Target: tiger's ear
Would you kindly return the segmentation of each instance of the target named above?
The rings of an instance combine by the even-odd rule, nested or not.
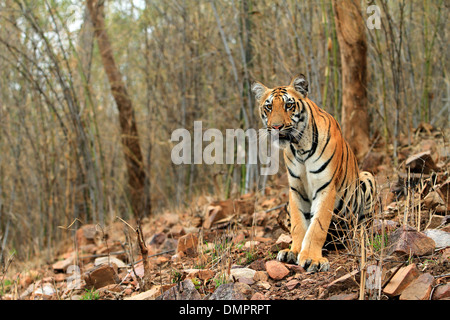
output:
[[[268,88],[261,83],[256,81],[252,83],[251,89],[253,93],[254,93],[255,97],[258,102],[260,101],[263,95],[268,89]]]
[[[306,97],[308,93],[308,83],[304,75],[302,74],[300,74],[293,78],[290,85],[297,91],[303,95],[303,97]]]

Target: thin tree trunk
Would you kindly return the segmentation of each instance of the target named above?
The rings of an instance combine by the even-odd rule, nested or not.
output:
[[[358,0],[333,0],[338,42],[339,42],[342,67],[342,120],[341,120],[344,137],[349,143],[358,159],[362,159],[369,150],[369,123],[367,89],[367,46],[364,21],[362,17],[361,8]]]
[[[135,216],[140,217],[149,213],[144,208],[145,197],[144,196],[145,173],[143,163],[143,158],[139,141],[139,136],[131,100],[114,59],[111,43],[105,29],[103,8],[104,9],[103,1],[93,0],[88,0],[87,5],[93,23],[101,57],[105,71],[108,77],[112,93],[119,111],[119,118],[121,133],[121,138],[128,175],[128,182],[130,190],[130,200],[132,209]]]

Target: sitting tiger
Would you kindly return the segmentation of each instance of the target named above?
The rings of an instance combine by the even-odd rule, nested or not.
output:
[[[284,158],[287,169],[289,185],[289,202],[287,207],[290,218],[290,231],[292,238],[291,248],[282,250],[277,254],[277,260],[300,265],[309,272],[328,271],[330,266],[328,260],[322,256],[322,251],[332,219],[339,217],[360,221],[372,211],[375,195],[375,179],[369,172],[359,172],[356,157],[343,137],[339,124],[332,116],[320,108],[308,98],[308,82],[302,74],[292,80],[290,86],[282,86],[271,89],[256,81],[251,88],[258,102],[263,124],[269,133],[278,133],[278,143],[280,148],[284,150]]]

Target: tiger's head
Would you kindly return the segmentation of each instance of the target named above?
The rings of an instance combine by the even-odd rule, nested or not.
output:
[[[292,79],[290,85],[277,87],[270,89],[259,82],[254,82],[251,88],[255,95],[259,108],[261,118],[265,127],[270,134],[278,133],[280,149],[288,147],[290,143],[298,143],[302,136],[302,134],[308,123],[308,114],[303,100],[307,97],[308,91],[308,83],[303,74],[300,74]]]

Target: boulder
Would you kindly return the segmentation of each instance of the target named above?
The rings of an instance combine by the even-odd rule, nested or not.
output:
[[[396,257],[400,257],[404,258],[411,255],[416,256],[420,256],[429,255],[433,253],[436,246],[435,241],[424,234],[411,227],[405,225],[392,232],[389,237],[388,250],[387,254],[392,255]]]

